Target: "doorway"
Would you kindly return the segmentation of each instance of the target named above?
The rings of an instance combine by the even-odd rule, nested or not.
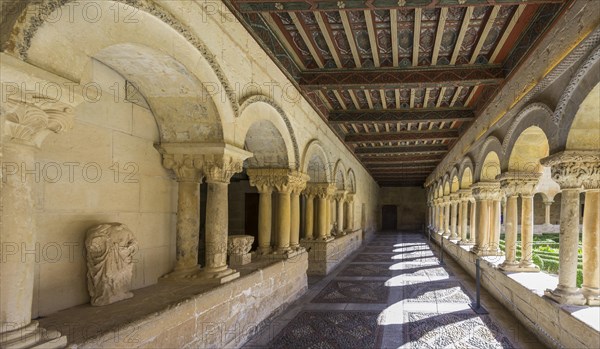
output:
[[[382,208],[382,230],[385,231],[396,230],[397,224],[397,206],[395,205],[383,205]]]

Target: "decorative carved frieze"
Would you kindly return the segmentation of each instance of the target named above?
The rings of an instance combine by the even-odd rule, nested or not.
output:
[[[568,150],[555,154],[540,160],[541,164],[545,166],[551,166],[552,179],[560,185],[561,189],[588,187],[598,187],[600,184],[600,151],[594,150]]]
[[[474,199],[478,201],[483,200],[500,200],[502,196],[502,190],[501,192],[500,182],[479,182],[472,185],[471,187]]]
[[[3,102],[0,111],[0,119],[3,124],[3,139],[14,142],[40,147],[46,136],[51,133],[60,133],[72,128],[74,121],[74,109],[68,105],[58,101],[42,97],[36,97],[26,101],[9,98]]]
[[[496,179],[500,181],[501,188],[506,196],[516,196],[514,195],[533,196],[535,193],[535,189],[538,184],[541,177],[541,173],[517,172],[506,172],[497,176]]]

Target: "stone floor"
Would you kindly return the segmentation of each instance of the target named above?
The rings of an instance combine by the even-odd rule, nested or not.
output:
[[[263,330],[246,343],[245,348],[387,348],[544,348],[540,342],[483,289],[481,298],[482,304],[489,314],[478,314],[470,307],[475,295],[474,281],[451,258],[445,258],[442,264],[438,258],[440,250],[436,247],[432,250],[422,235],[413,233],[378,234],[326,277],[309,277],[309,291],[296,302],[265,324]]]

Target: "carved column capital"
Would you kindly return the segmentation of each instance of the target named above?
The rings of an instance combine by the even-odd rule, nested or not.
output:
[[[351,203],[352,203],[354,199],[355,193],[350,192],[346,194],[345,198],[346,202]]]
[[[336,201],[340,201],[340,202],[344,200],[347,193],[347,191],[345,190],[337,190],[333,196]]]
[[[506,172],[496,177],[500,182],[501,188],[506,196],[517,196],[515,195],[532,196],[535,194],[535,189],[538,184],[541,177],[541,173],[519,172]]]
[[[460,195],[457,193],[453,193],[449,195],[450,200],[450,204],[458,204],[460,200]]]
[[[172,170],[176,176],[178,182],[200,182],[202,179],[201,168],[202,170],[202,156],[191,154],[163,154],[163,166],[167,169]]]
[[[254,168],[252,169],[248,169],[247,172],[250,178],[250,184],[257,187],[261,192],[274,188],[279,192],[290,192],[298,194],[299,193],[306,188],[306,184],[309,176],[301,172],[284,168]]]
[[[315,196],[322,199],[327,199],[331,198],[334,194],[336,190],[336,188],[334,184],[324,182],[322,183],[308,183],[306,187],[305,192]]]
[[[458,192],[459,198],[460,196],[460,201],[469,201],[472,197],[472,193],[471,189],[460,189]]]
[[[208,182],[229,183],[232,176],[236,173],[242,172],[243,166],[243,159],[239,157],[226,154],[213,154],[209,155],[204,155],[202,163],[202,170],[207,183]]]
[[[587,188],[596,188],[600,187],[600,151],[594,150],[568,150],[554,154],[539,161],[545,166],[551,166],[552,179],[560,185],[561,189],[567,189],[571,188],[576,189],[584,186]]]
[[[478,201],[483,200],[491,200],[500,201],[502,194],[500,184],[499,182],[479,182],[472,185],[471,187],[474,199]]]
[[[38,97],[34,98],[30,101],[25,101],[9,98],[3,102],[0,111],[0,120],[3,124],[1,128],[3,132],[2,136],[5,140],[19,144],[23,144],[32,146],[39,148],[48,134],[53,133],[60,133],[71,129],[74,123],[74,110],[70,105],[54,100],[42,97]]]

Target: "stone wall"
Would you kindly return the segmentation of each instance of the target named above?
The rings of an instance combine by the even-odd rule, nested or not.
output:
[[[353,252],[361,246],[362,242],[362,230],[361,229],[327,242],[314,240],[306,241],[301,241],[301,246],[305,247],[308,251],[309,260],[308,271],[308,275],[326,275],[330,272],[340,263]]]
[[[177,185],[161,164],[161,156],[154,146],[158,139],[158,129],[151,110],[124,100],[124,92],[110,88],[113,81],[119,86],[125,86],[123,78],[112,70],[98,62],[94,62],[90,72],[103,88],[96,103],[82,103],[76,110],[76,121],[73,129],[61,135],[49,134],[37,156],[38,167],[31,175],[38,175],[35,181],[38,239],[34,254],[26,256],[37,260],[33,306],[33,316],[43,316],[58,310],[88,302],[84,240],[87,228],[102,222],[119,222],[127,225],[139,241],[139,250],[135,256],[133,288],[137,289],[156,283],[159,277],[171,270],[175,256],[175,216],[177,204]]]
[[[397,230],[412,230],[421,229],[425,222],[427,209],[426,196],[426,189],[419,187],[381,187],[379,193],[379,207],[377,212],[378,222],[378,226],[381,227],[381,222],[382,216],[381,206],[386,205],[397,205]]]
[[[597,329],[593,328],[573,315],[574,307],[564,306],[542,296],[545,288],[554,288],[557,283],[557,277],[542,273],[536,273],[536,279],[535,289],[529,288],[524,285],[527,279],[532,280],[533,273],[517,273],[505,274],[496,267],[503,261],[503,257],[489,257],[481,259],[481,285],[496,299],[501,303],[519,320],[543,342],[550,347],[581,348],[600,348],[600,334]],[[468,251],[469,247],[457,245],[444,238],[444,248],[448,254],[463,267],[471,276],[475,277],[476,267],[476,255]],[[432,234],[439,245],[442,237],[437,234]],[[591,307],[592,312],[598,309]]]

